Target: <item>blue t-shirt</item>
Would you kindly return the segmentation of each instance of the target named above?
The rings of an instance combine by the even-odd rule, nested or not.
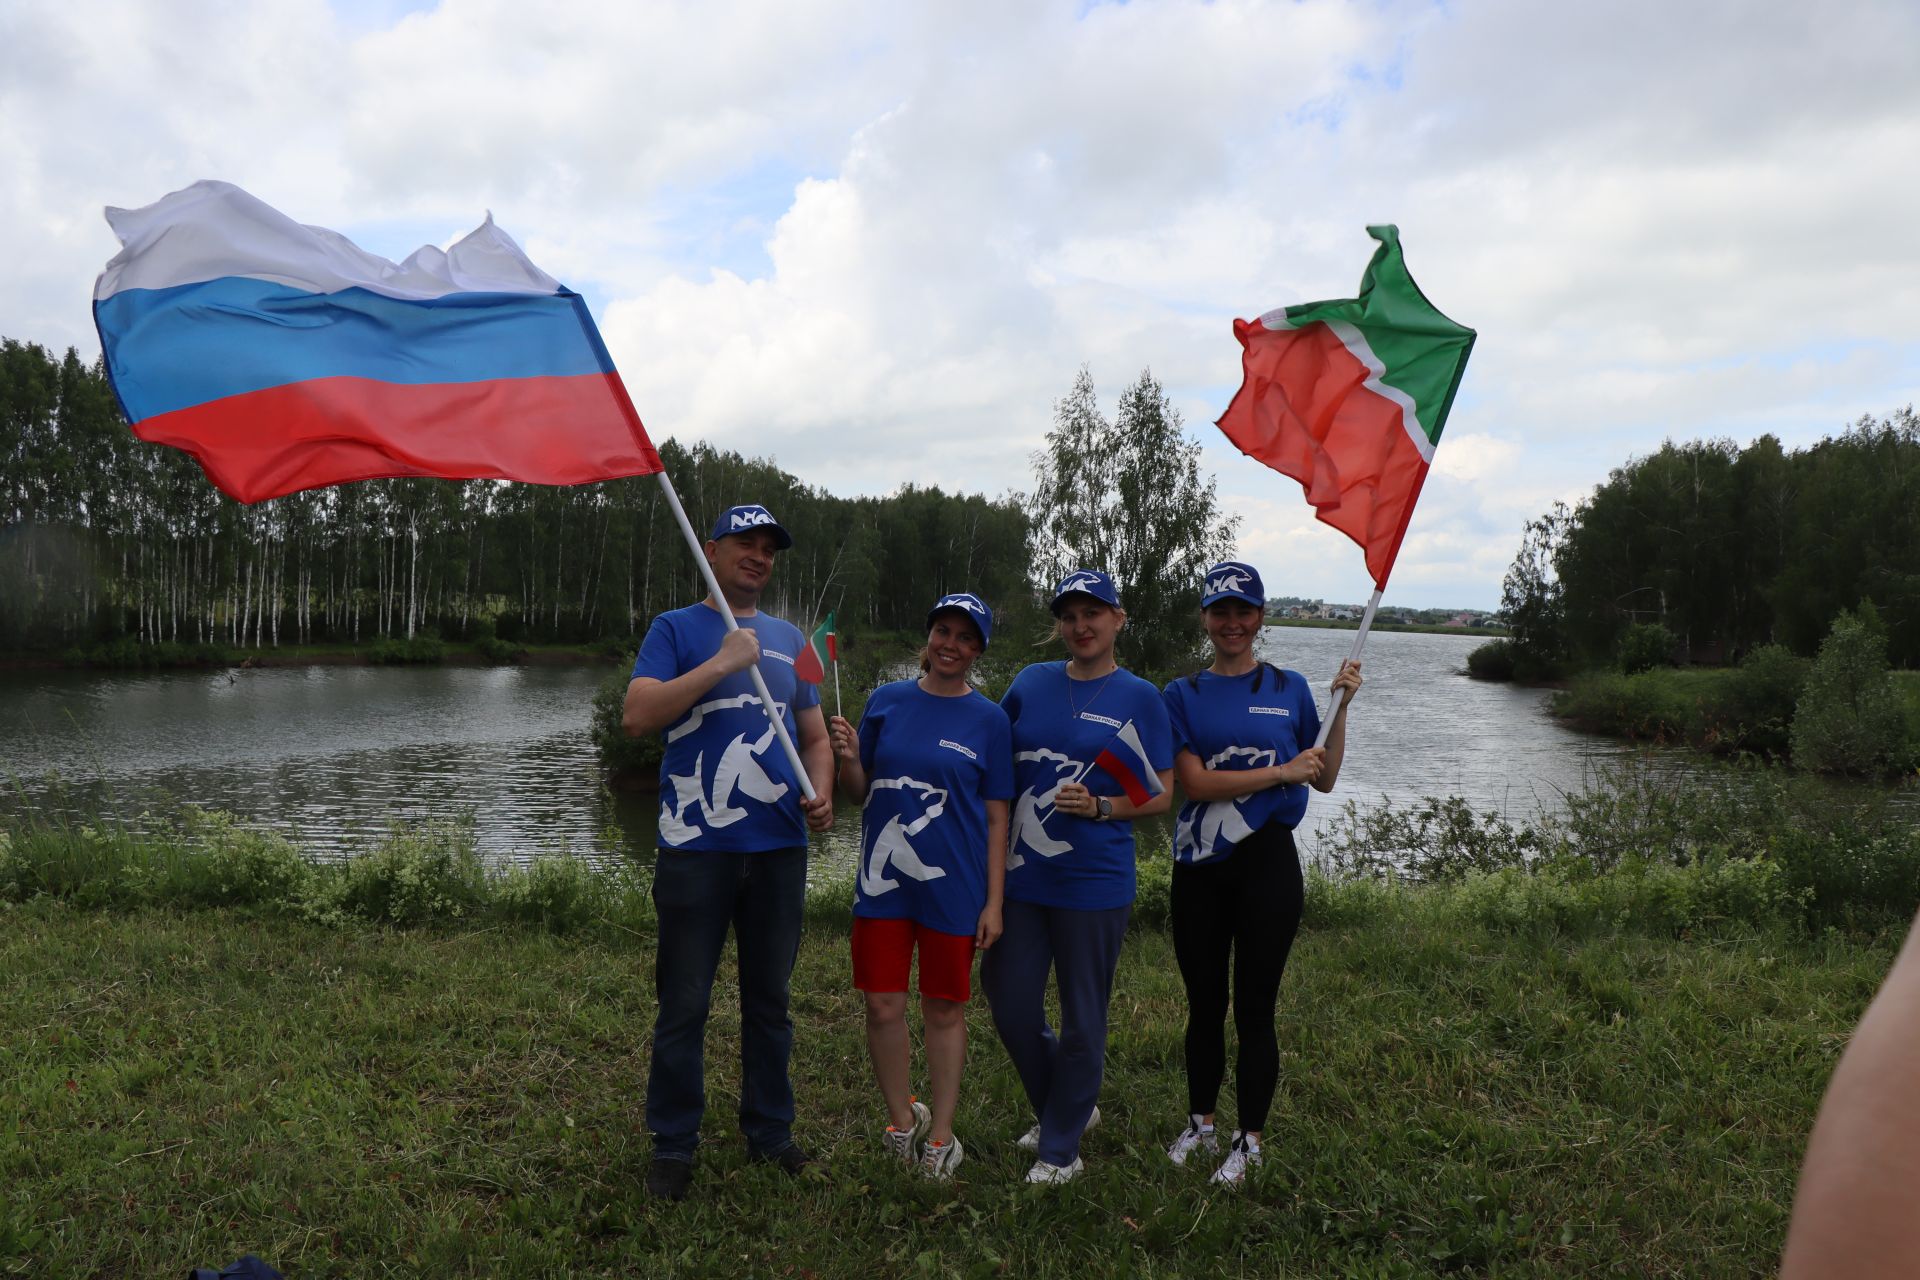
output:
[[[859,726],[860,757],[870,783],[863,816],[863,843],[855,906],[856,915],[872,918],[907,918],[940,933],[973,936],[987,898],[987,800],[1010,800],[1013,794],[1011,731],[1005,711],[977,691],[958,697],[934,696],[909,679],[880,686],[869,698]]]
[[[761,852],[805,846],[808,840],[798,779],[755,692],[748,671],[725,676],[664,732],[666,751],[660,770],[662,803],[659,822],[659,844],[677,850]],[[658,615],[646,633],[632,675],[666,682],[690,671],[717,653],[727,633],[721,613],[702,602]],[[738,619],[740,627],[755,630],[761,646],[760,670],[790,734],[799,742],[794,711],[819,705],[818,687],[798,680],[793,662],[806,640],[794,625],[764,613]]]
[[[1172,767],[1173,749],[1165,701],[1150,683],[1122,669],[1088,682],[1068,678],[1065,661],[1031,664],[1018,674],[1001,702],[1012,723],[1017,792],[1011,822],[1006,898],[1045,906],[1102,911],[1130,904],[1135,896],[1135,861],[1132,822],[1117,819],[1104,822],[1055,812],[1052,801],[1061,784],[1078,779],[1095,795],[1124,795],[1121,785],[1101,770],[1079,776],[1130,720],[1156,773]]]
[[[1296,671],[1263,666],[1241,676],[1222,676],[1206,671],[1170,682],[1165,693],[1176,750],[1190,750],[1207,769],[1244,770],[1284,764],[1313,744],[1321,723],[1308,682]],[[1308,787],[1300,783],[1266,788],[1235,799],[1184,803],[1175,822],[1174,858],[1176,862],[1224,861],[1239,842],[1270,821],[1296,827],[1308,808]]]

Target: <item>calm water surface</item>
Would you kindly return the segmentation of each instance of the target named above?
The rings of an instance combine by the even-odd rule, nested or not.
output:
[[[652,849],[657,798],[608,795],[586,731],[591,696],[616,670],[609,667],[424,668],[310,667],[143,675],[66,672],[0,674],[0,771],[14,781],[0,805],[137,813],[162,794],[276,827],[316,852],[338,855],[380,835],[390,821],[472,816],[483,851],[508,860],[564,851],[603,858]],[[1462,674],[1473,637],[1386,633],[1370,637],[1364,660],[1365,687],[1351,714],[1347,757],[1336,793],[1312,798],[1304,846],[1348,797],[1366,803],[1453,794],[1517,818],[1553,810],[1603,762],[1622,753],[1619,743],[1567,732],[1545,714],[1545,692],[1470,681]],[[1269,659],[1304,672],[1322,693],[1352,641],[1350,632],[1272,628],[1263,637]],[[819,851],[826,866],[853,859],[859,813],[846,806]]]

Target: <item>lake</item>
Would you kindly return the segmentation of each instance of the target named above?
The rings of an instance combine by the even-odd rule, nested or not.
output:
[[[163,795],[272,826],[321,855],[341,855],[379,836],[389,823],[472,815],[481,850],[503,860],[565,852],[596,857],[644,854],[653,847],[656,797],[608,794],[587,731],[590,698],[614,667],[317,667],[148,673],[0,672],[0,771],[13,780],[0,804],[134,815]],[[1450,794],[1518,819],[1554,809],[1623,745],[1563,729],[1545,711],[1547,692],[1468,680],[1463,665],[1479,637],[1381,632],[1370,637],[1364,660],[1365,687],[1351,715],[1346,762],[1335,794],[1313,796],[1302,848],[1348,797],[1366,803]],[[1322,692],[1351,644],[1352,632],[1270,627],[1261,641],[1269,660],[1303,671]],[[844,805],[819,851],[828,866],[854,859],[859,812]]]

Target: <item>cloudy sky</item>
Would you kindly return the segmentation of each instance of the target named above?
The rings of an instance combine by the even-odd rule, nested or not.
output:
[[[1296,485],[1239,456],[1211,426],[1240,380],[1231,320],[1290,303],[1352,294],[1371,250],[1366,223],[1398,222],[1411,269],[1434,302],[1481,337],[1388,595],[1403,605],[1493,606],[1524,520],[1668,438],[1778,436],[1791,447],[1920,398],[1920,259],[1907,224],[1920,205],[1920,8],[1906,0],[1373,3],[801,2],[528,5],[517,0],[261,0],[257,3],[6,0],[0,14],[0,335],[97,353],[88,311],[92,278],[117,246],[99,214],[211,176],[237,183],[299,220],[332,227],[389,257],[456,237],[490,210],[542,266],[586,295],[651,431],[755,453],[837,494],[885,492],[908,480],[997,494],[1022,487],[1056,401],[1085,363],[1108,404],[1147,367],[1168,387],[1272,591],[1357,601],[1368,587],[1359,549],[1312,521]]]

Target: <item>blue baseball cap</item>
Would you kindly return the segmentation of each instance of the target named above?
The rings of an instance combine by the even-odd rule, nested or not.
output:
[[[1115,608],[1121,607],[1113,579],[1107,574],[1098,570],[1080,569],[1068,574],[1057,586],[1049,608],[1057,616],[1066,597],[1073,595],[1086,595]]]
[[[963,613],[980,633],[983,651],[989,642],[992,628],[992,612],[977,595],[967,592],[944,595],[930,610],[927,616],[927,624],[930,629],[936,616],[943,612],[954,611]]]
[[[751,532],[758,529],[767,529],[775,535],[776,549],[784,550],[793,546],[793,539],[764,506],[757,504],[735,505],[722,513],[713,526],[711,540],[717,541],[726,536]]]
[[[1258,571],[1245,562],[1227,561],[1216,564],[1206,571],[1200,607],[1204,609],[1221,600],[1236,599],[1258,607],[1264,607],[1265,601],[1264,587]]]

